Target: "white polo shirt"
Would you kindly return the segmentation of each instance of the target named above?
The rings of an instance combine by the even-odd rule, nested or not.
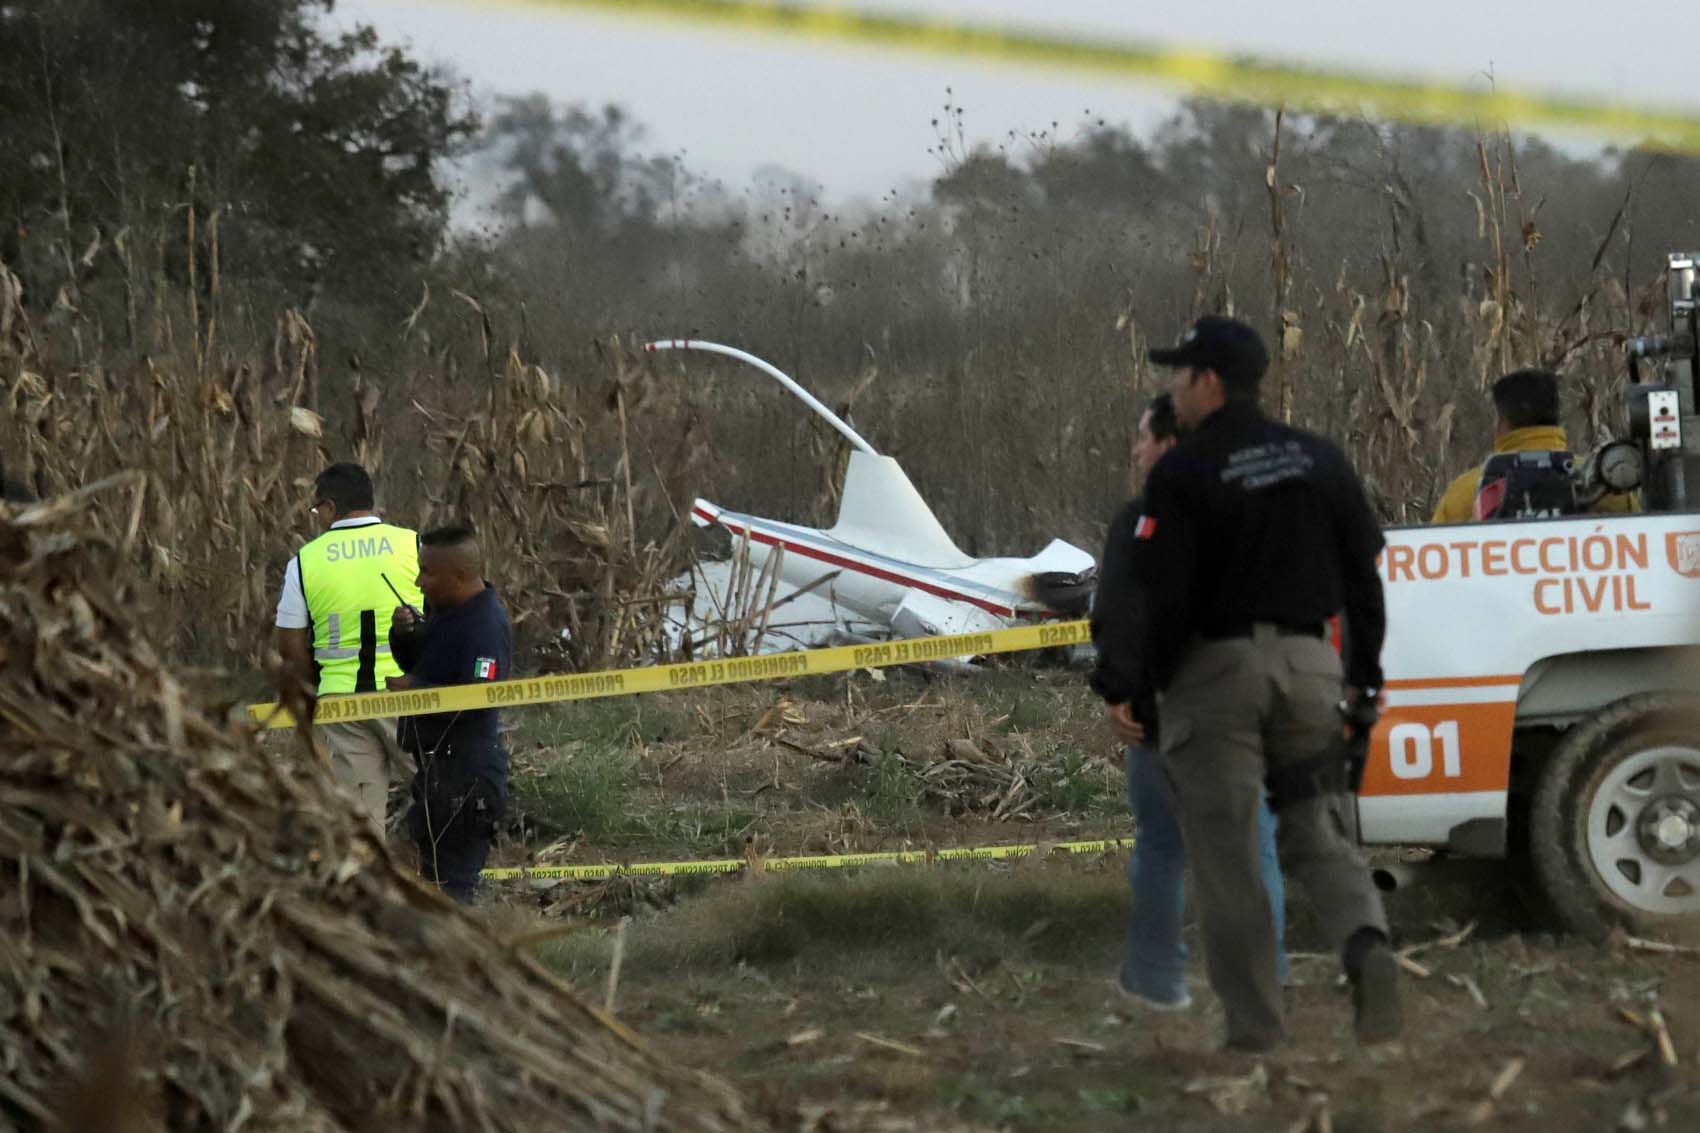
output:
[[[287,566],[276,610],[275,627],[283,629],[307,629],[310,623],[309,613],[300,578],[298,556],[291,556]],[[376,515],[334,521],[329,530],[336,530],[380,524],[385,521]]]

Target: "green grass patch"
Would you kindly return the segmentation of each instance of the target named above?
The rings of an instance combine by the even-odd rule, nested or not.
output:
[[[627,938],[627,963],[671,971],[719,972],[732,965],[776,966],[807,958],[829,958],[851,951],[879,956],[879,962],[933,962],[940,953],[987,964],[1017,956],[1039,960],[1067,960],[1120,939],[1129,896],[1119,868],[1072,868],[1061,862],[1034,863],[994,873],[981,866],[874,867],[848,871],[781,873],[716,882],[695,899],[634,923]],[[606,968],[611,944],[607,934],[588,931],[542,945],[540,958],[573,980]]]
[[[690,736],[698,730],[684,705],[664,695],[614,697],[548,706],[514,714],[517,722],[517,744],[552,748],[580,745],[633,748],[645,743],[659,743]]]
[[[742,855],[745,838],[762,819],[761,813],[747,807],[733,806],[728,808],[699,805],[687,805],[671,810],[631,815],[621,832],[621,841],[664,847],[660,852],[675,852],[692,856],[732,857]]]
[[[1043,689],[1017,693],[999,728],[1004,734],[1028,733],[1045,730],[1055,726],[1058,714],[1055,698]]]
[[[513,808],[530,830],[541,837],[579,836],[586,839],[622,843],[651,832],[653,821],[666,816],[638,813],[633,801],[638,788],[638,756],[644,745],[664,742],[684,734],[693,725],[685,708],[662,697],[625,697],[557,705],[523,714],[512,740],[517,770],[512,782]]]
[[[865,809],[870,816],[888,821],[901,822],[915,821],[920,815],[923,783],[908,764],[891,751],[880,751],[874,758],[864,781]]]
[[[1061,747],[1053,753],[1047,763],[1048,774],[1034,783],[1043,808],[1066,813],[1082,813],[1119,811],[1126,806],[1123,798],[1124,778],[1118,769],[1102,761],[1093,759],[1077,748]]]
[[[579,836],[588,839],[601,839],[627,832],[632,822],[630,799],[637,786],[637,756],[618,747],[584,744],[569,746],[534,763],[524,774],[514,776],[511,786],[513,808],[523,816],[527,825],[544,836]]]

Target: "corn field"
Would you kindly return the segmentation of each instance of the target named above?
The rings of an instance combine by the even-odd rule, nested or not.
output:
[[[657,618],[667,585],[694,551],[686,516],[692,495],[789,521],[830,523],[844,454],[841,441],[762,378],[698,358],[644,362],[640,340],[692,332],[637,295],[627,320],[552,306],[520,261],[496,255],[477,270],[445,268],[426,281],[407,318],[328,354],[320,330],[336,311],[298,307],[220,277],[220,218],[189,209],[137,234],[63,245],[64,276],[53,304],[27,303],[17,276],[0,266],[0,448],[7,477],[45,496],[134,470],[136,487],[97,500],[99,520],[123,545],[155,595],[149,617],[186,668],[260,670],[283,565],[307,537],[311,478],[330,460],[355,459],[372,470],[386,515],[409,526],[472,521],[489,547],[489,569],[537,666],[598,666],[657,657],[666,649]],[[1505,370],[1540,363],[1564,374],[1574,448],[1592,445],[1616,427],[1621,338],[1658,324],[1662,280],[1630,271],[1623,214],[1601,220],[1592,262],[1543,276],[1541,204],[1522,188],[1517,147],[1506,137],[1474,140],[1471,256],[1451,286],[1420,279],[1408,204],[1389,206],[1379,242],[1348,253],[1305,236],[1307,187],[1295,179],[1283,115],[1263,116],[1257,227],[1212,211],[1194,226],[1166,225],[1156,248],[1162,290],[1115,288],[1074,231],[1003,228],[960,208],[938,271],[954,302],[910,314],[899,289],[874,286],[907,261],[863,265],[865,288],[823,246],[839,228],[822,220],[780,250],[816,266],[814,305],[780,320],[728,278],[716,294],[738,309],[711,330],[770,357],[850,418],[882,450],[899,458],[962,547],[978,554],[1026,554],[1056,535],[1093,549],[1127,488],[1128,446],[1139,409],[1163,379],[1142,358],[1204,310],[1232,313],[1262,328],[1275,357],[1265,390],[1269,411],[1342,441],[1387,522],[1422,522],[1449,476],[1482,459],[1489,441],[1486,387]],[[1390,173],[1383,194],[1395,202],[1405,190]]]
[[[637,524],[654,519],[667,471],[652,463],[635,472],[618,428],[624,374],[611,367],[595,397],[496,346],[477,301],[461,297],[473,324],[465,357],[448,348],[420,360],[442,367],[416,390],[371,384],[356,374],[338,407],[322,394],[316,332],[297,309],[278,313],[269,340],[216,351],[216,325],[181,296],[155,294],[149,313],[161,354],[122,368],[95,356],[69,363],[21,312],[15,277],[0,269],[6,299],[3,358],[6,399],[3,440],[7,476],[45,495],[69,492],[123,471],[138,474],[125,490],[98,494],[90,501],[101,527],[118,535],[153,597],[149,621],[188,668],[263,664],[279,585],[289,556],[313,534],[308,513],[313,476],[331,460],[357,460],[374,474],[382,512],[417,528],[470,519],[489,546],[492,578],[510,599],[517,629],[558,663],[597,664],[651,655],[661,646],[653,610],[667,576],[682,559],[675,525],[649,522],[654,538],[638,539]]]

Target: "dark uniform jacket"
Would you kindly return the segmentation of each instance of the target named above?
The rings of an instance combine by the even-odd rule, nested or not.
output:
[[[507,613],[492,587],[487,585],[480,594],[456,607],[431,613],[424,623],[402,631],[392,629],[390,640],[394,659],[420,688],[506,679],[510,674],[512,658],[512,631]],[[402,717],[398,725],[398,740],[402,749],[422,758],[458,757],[461,762],[484,762],[500,752],[499,714],[495,708]]]
[[[1359,482],[1343,453],[1327,439],[1267,419],[1254,404],[1234,402],[1216,411],[1158,461],[1147,479],[1143,514],[1136,523],[1135,580],[1147,596],[1143,654],[1154,688],[1167,688],[1195,638],[1220,639],[1248,635],[1254,623],[1270,623],[1290,632],[1324,635],[1329,617],[1344,612],[1344,677],[1351,686],[1380,688],[1382,678],[1379,657],[1385,631],[1385,607],[1376,558],[1385,542]]]
[[[1134,556],[1141,543],[1137,538],[1138,523],[1144,511],[1142,500],[1136,499],[1124,505],[1110,523],[1100,564],[1099,582],[1093,598],[1090,622],[1098,662],[1089,677],[1090,686],[1109,704],[1129,703],[1134,717],[1146,730],[1148,744],[1157,742],[1156,690],[1150,679],[1144,651],[1145,616],[1141,593],[1135,575]]]

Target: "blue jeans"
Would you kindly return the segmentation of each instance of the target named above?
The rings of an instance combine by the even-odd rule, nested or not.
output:
[[[1127,869],[1135,903],[1129,919],[1120,980],[1124,987],[1158,1003],[1179,1003],[1186,995],[1185,975],[1187,952],[1183,939],[1185,848],[1160,753],[1149,747],[1128,748],[1125,765],[1130,802],[1135,825],[1134,847]],[[1261,870],[1274,918],[1278,974],[1283,986],[1289,982],[1289,964],[1284,944],[1284,886],[1276,849],[1276,819],[1265,803],[1259,819]]]

